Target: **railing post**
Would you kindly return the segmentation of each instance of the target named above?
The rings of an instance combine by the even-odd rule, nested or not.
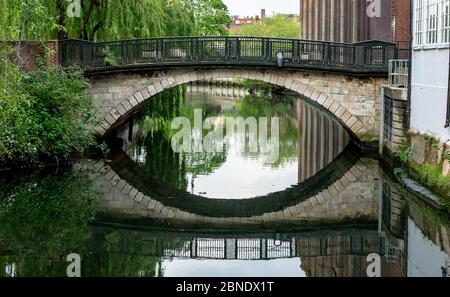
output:
[[[195,39],[195,51],[196,53],[195,60],[198,61],[202,58],[200,58],[201,54],[200,49],[201,51],[201,42],[199,38],[197,36]]]
[[[231,45],[229,37],[225,37],[225,60],[228,61],[230,56]]]
[[[329,65],[329,44],[327,42],[323,42],[322,47],[322,59],[323,65]]]
[[[238,62],[240,61],[241,53],[241,41],[240,37],[237,37],[236,44],[236,58]]]
[[[166,55],[165,50],[165,40],[163,39],[160,40],[161,48],[161,62],[163,62],[165,58]]]
[[[94,44],[89,44],[90,50],[90,61],[89,65],[92,67],[94,66],[95,58],[95,53]]]
[[[125,49],[124,54],[124,63],[127,64],[129,63],[129,45],[128,41],[129,40],[125,41],[124,46]]]
[[[189,46],[190,60],[193,61],[195,60],[195,54],[196,56],[195,49],[195,38],[190,38]]]
[[[263,38],[265,37],[261,37],[261,61],[267,61],[266,42],[267,41]]]

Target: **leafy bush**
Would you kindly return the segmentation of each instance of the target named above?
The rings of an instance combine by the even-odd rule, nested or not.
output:
[[[95,144],[93,132],[95,125],[94,114],[95,110],[92,98],[86,95],[86,90],[89,86],[80,71],[67,72],[60,69],[54,69],[46,71],[38,71],[26,74],[20,74],[12,65],[3,67],[4,72],[15,79],[11,82],[0,84],[4,88],[2,93],[0,89],[0,162],[32,162],[43,158],[67,158],[82,153],[91,145]]]
[[[394,157],[398,159],[403,166],[409,166],[410,161],[412,153],[412,151],[411,147],[407,146],[403,148],[396,151],[394,151]]]

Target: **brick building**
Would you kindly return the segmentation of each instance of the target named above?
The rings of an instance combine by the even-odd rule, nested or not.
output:
[[[232,35],[239,35],[239,29],[244,25],[248,25],[252,24],[256,22],[260,22],[260,21],[265,19],[266,15],[266,10],[262,8],[261,12],[261,16],[241,17],[237,16],[232,16],[232,22],[229,28],[230,32],[231,30]]]
[[[321,40],[339,42],[355,42],[367,40],[379,40],[398,43],[402,47],[409,47],[410,33],[410,0],[300,0],[300,17],[301,29],[300,38],[312,40]]]

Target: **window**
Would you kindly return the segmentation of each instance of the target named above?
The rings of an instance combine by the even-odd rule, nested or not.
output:
[[[449,75],[447,92],[447,114],[445,128],[446,128],[450,127],[450,62],[449,64]],[[449,58],[450,60],[450,57]]]
[[[442,22],[443,26],[442,31],[442,37],[441,41],[444,43],[450,42],[450,0],[442,0]]]
[[[426,24],[427,22],[426,29],[426,44],[433,44],[438,43],[438,14],[439,8],[438,1],[436,0],[427,0],[427,11]]]
[[[418,46],[423,45],[433,45],[445,43],[450,43],[450,0],[414,0],[414,18],[413,22],[414,26],[414,45]]]
[[[415,44],[417,45],[421,45],[423,44],[424,18],[424,1],[427,1],[425,0],[416,0],[416,4],[415,23]]]

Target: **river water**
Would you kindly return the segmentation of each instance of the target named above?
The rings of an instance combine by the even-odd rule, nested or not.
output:
[[[374,255],[380,260],[380,276],[442,276],[448,274],[450,247],[449,241],[450,221],[447,213],[432,209],[420,197],[410,194],[398,184],[390,171],[376,157],[361,154],[343,127],[325,112],[305,100],[286,93],[248,95],[248,89],[214,86],[188,85],[183,96],[178,89],[170,91],[148,103],[110,138],[110,154],[105,158],[79,160],[70,168],[49,169],[36,172],[8,172],[0,176],[0,276],[66,276],[67,254],[75,253],[81,256],[81,276],[340,276],[344,277],[365,276]],[[172,141],[179,134],[171,126],[176,118],[189,123],[189,139],[177,144],[188,144],[183,151],[177,150]],[[241,118],[249,124],[242,129],[230,129],[226,123]],[[222,131],[222,137],[208,133]],[[267,135],[260,131],[261,126],[267,128]],[[212,126],[206,130],[207,118]]]

